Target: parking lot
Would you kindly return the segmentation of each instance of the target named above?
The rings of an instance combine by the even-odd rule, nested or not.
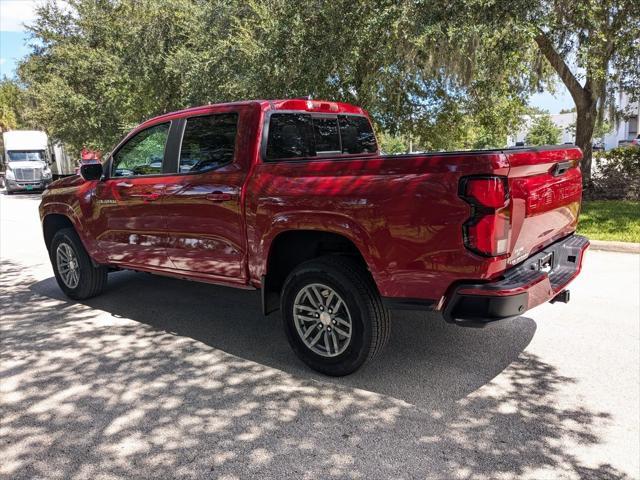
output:
[[[41,236],[37,194],[1,196],[0,252],[2,263],[0,373],[0,473],[3,478],[285,478],[420,478],[631,479],[639,477],[640,255],[588,251],[582,276],[572,285],[570,304],[544,305],[515,320],[477,330],[448,325],[434,315],[415,312],[394,312],[390,344],[380,357],[349,377],[335,379],[315,374],[298,361],[286,342],[278,313],[265,318],[260,313],[259,294],[131,272],[113,273],[104,295],[79,304],[64,297],[56,285]]]

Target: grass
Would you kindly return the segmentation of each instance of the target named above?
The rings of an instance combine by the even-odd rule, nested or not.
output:
[[[583,201],[578,228],[578,233],[582,234],[591,239],[600,240],[609,240],[640,243],[640,202],[636,201],[603,200],[599,201]]]

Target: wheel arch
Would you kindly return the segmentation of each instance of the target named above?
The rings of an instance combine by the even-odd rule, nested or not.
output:
[[[103,251],[97,248],[96,239],[91,233],[89,226],[92,222],[91,217],[83,217],[84,213],[81,208],[77,203],[68,204],[60,201],[43,201],[39,208],[44,240],[47,247],[48,248],[55,232],[60,228],[73,228],[78,235],[84,247],[93,261],[101,264],[106,262],[106,258]],[[79,218],[79,214],[83,218],[84,222]]]
[[[49,249],[54,236],[60,230],[64,228],[72,228],[77,231],[73,222],[68,216],[60,213],[50,213],[45,215],[42,221],[43,234],[46,247]]]
[[[306,261],[332,254],[337,255],[346,255],[357,261],[366,271],[370,271],[368,259],[353,239],[341,232],[305,228],[281,230],[274,236],[269,245],[261,278],[263,313],[266,315],[279,309],[281,291],[287,277],[297,266]]]

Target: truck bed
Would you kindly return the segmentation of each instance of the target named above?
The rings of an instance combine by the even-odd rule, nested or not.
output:
[[[313,230],[331,228],[353,240],[361,250],[383,296],[413,298],[437,303],[451,284],[466,280],[491,280],[551,243],[575,231],[581,196],[580,150],[575,147],[553,146],[453,152],[443,152],[319,159],[258,164],[254,175],[247,187],[247,213],[256,219],[257,232],[275,223],[277,230],[266,235],[271,238],[278,234],[278,226]],[[482,257],[464,247],[463,226],[470,216],[472,208],[460,197],[460,178],[488,175],[506,177],[509,187],[509,213],[511,222],[508,253],[498,257]],[[258,259],[269,244],[249,233],[249,248]],[[249,266],[258,276],[261,272],[260,265]],[[561,174],[556,173],[557,165],[563,165]],[[300,219],[299,211],[307,212]]]

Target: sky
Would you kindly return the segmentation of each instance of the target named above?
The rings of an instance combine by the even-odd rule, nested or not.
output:
[[[26,45],[27,37],[24,24],[34,20],[36,0],[0,0],[0,77],[14,77],[15,69],[18,60],[28,54],[29,49]]]
[[[555,95],[548,92],[545,92],[533,95],[530,99],[530,105],[546,110],[551,114],[558,113],[563,109],[572,109],[575,105],[570,94],[564,85],[559,84]]]
[[[30,52],[27,45],[28,37],[24,26],[34,19],[35,9],[40,0],[0,0],[0,78],[7,77],[14,77],[17,62]],[[530,104],[553,113],[558,113],[562,109],[568,109],[574,106],[571,96],[563,85],[559,85],[555,96],[548,92],[533,95],[530,100]]]

